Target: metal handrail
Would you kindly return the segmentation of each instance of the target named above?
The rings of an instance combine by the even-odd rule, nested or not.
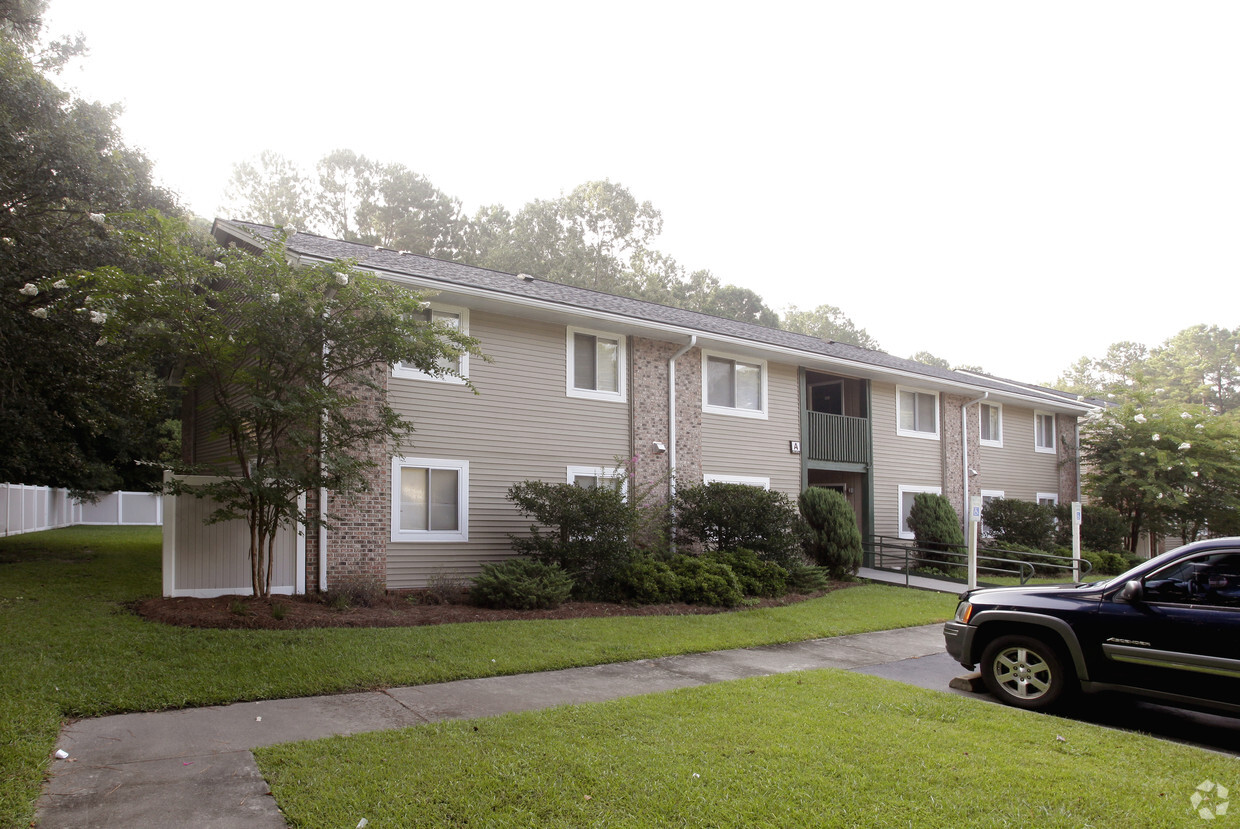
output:
[[[953,545],[946,549],[934,549],[919,547],[905,539],[895,539],[884,536],[876,536],[864,546],[869,548],[871,561],[877,569],[893,569],[903,571],[907,587],[915,569],[924,564],[946,564],[950,566],[967,566],[967,548]],[[1021,551],[1010,551],[999,548],[978,548],[978,571],[996,575],[1016,575],[1023,586],[1037,573],[1034,563],[1023,560],[1015,560],[986,553],[1003,553],[1033,558],[1045,561],[1041,566],[1058,569],[1071,569],[1074,562],[1083,576],[1093,568],[1087,559],[1076,559],[1049,553],[1028,553]],[[886,559],[893,555],[897,556],[901,566],[889,566]],[[960,560],[959,564],[942,561],[943,557]]]

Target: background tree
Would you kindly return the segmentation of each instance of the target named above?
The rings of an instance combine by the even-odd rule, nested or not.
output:
[[[355,213],[359,239],[366,243],[449,259],[456,258],[464,248],[464,222],[459,201],[449,197],[436,188],[424,177],[399,164],[376,164],[373,169],[370,181],[373,189],[363,195]]]
[[[945,359],[938,357],[927,351],[920,351],[912,355],[909,359],[926,365],[946,369],[951,369],[951,364]]]
[[[260,254],[220,248],[196,235],[185,224],[142,213],[118,233],[147,265],[141,272],[110,266],[66,280],[63,288],[39,286],[58,297],[49,307],[48,319],[86,315],[106,339],[125,338],[133,351],[176,356],[186,388],[194,390],[214,433],[226,439],[230,454],[210,467],[185,468],[181,471],[226,476],[211,484],[180,483],[174,490],[211,498],[218,504],[209,521],[245,519],[250,529],[249,554],[254,595],[269,596],[273,545],[279,526],[299,522],[314,528],[318,518],[298,506],[299,495],[322,487],[343,494],[363,489],[373,464],[357,447],[385,447],[391,453],[413,429],[383,398],[364,406],[359,403],[390,365],[400,362],[437,377],[451,372],[444,367],[464,352],[477,353],[475,341],[455,329],[423,322],[421,296],[353,269],[348,262],[301,267],[290,265],[281,236]]]
[[[1102,358],[1083,357],[1057,380],[1055,387],[1086,396],[1104,399],[1122,400],[1137,391],[1150,401],[1207,406],[1217,414],[1240,410],[1240,328],[1230,329],[1217,326],[1195,325],[1183,330],[1153,349],[1131,341],[1112,344]]]
[[[233,217],[279,226],[306,228],[310,226],[315,209],[306,174],[293,163],[278,153],[266,149],[255,160],[239,162],[234,166],[225,195],[230,204],[230,211]]]
[[[298,171],[273,152],[234,166],[229,194],[235,214],[274,225],[286,224],[358,242],[399,249],[512,273],[529,273],[544,279],[773,327],[779,318],[754,291],[723,283],[705,269],[688,273],[674,258],[653,247],[662,227],[662,215],[649,201],[640,201],[623,185],[606,180],[587,182],[554,199],[534,199],[514,214],[500,205],[483,206],[468,220],[462,215],[460,202],[434,187],[426,178],[401,165],[376,162],[349,150],[336,150],[317,162],[317,179]]]
[[[1223,413],[1240,409],[1240,328],[1232,330],[1199,324],[1180,331],[1151,353],[1148,370],[1151,380],[1164,390],[1163,399],[1207,406],[1214,412]]]
[[[1143,344],[1125,341],[1112,344],[1102,358],[1082,357],[1060,376],[1054,385],[1059,389],[1088,397],[1100,399],[1115,398],[1127,395],[1132,388],[1145,382],[1148,370],[1149,349]]]
[[[141,153],[126,147],[115,123],[115,109],[71,97],[47,77],[32,58],[43,2],[7,2],[0,7],[6,29],[0,36],[0,436],[0,480],[92,490],[117,488],[142,489],[157,474],[135,462],[158,457],[161,425],[169,416],[168,397],[146,361],[125,349],[123,336],[98,345],[99,330],[84,313],[41,318],[60,290],[49,287],[67,273],[105,265],[137,266],[126,248],[99,224],[112,212],[154,208],[173,214],[178,209],[172,197],[152,183],[151,164]]]
[[[783,329],[824,339],[842,342],[873,350],[880,350],[880,346],[865,330],[854,323],[836,306],[823,304],[810,311],[802,311],[795,306],[791,306],[785,310],[780,324]]]

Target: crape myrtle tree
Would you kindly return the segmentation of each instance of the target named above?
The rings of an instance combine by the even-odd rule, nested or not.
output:
[[[183,386],[192,390],[214,433],[226,439],[229,455],[207,467],[180,467],[179,472],[222,476],[210,483],[173,482],[171,491],[209,498],[217,505],[207,522],[243,519],[248,523],[252,588],[257,597],[270,594],[274,539],[281,524],[299,522],[314,527],[318,518],[297,504],[301,494],[321,487],[344,493],[363,490],[373,463],[355,448],[385,445],[391,452],[413,429],[380,397],[377,403],[360,404],[388,366],[400,362],[434,376],[451,375],[461,353],[477,354],[477,343],[454,328],[427,322],[421,296],[356,269],[348,262],[294,266],[285,248],[292,231],[279,231],[268,247],[257,253],[221,247],[181,222],[149,213],[105,218],[109,232],[121,236],[144,268],[104,267],[35,286],[47,300],[41,307],[44,321],[63,316],[81,317],[96,327],[101,345],[117,341],[133,352],[173,357]]]
[[[168,402],[147,361],[125,351],[117,342],[97,346],[98,332],[87,316],[70,314],[40,319],[49,296],[36,288],[55,281],[66,273],[108,265],[136,266],[126,246],[98,223],[105,213],[153,208],[170,213],[178,209],[171,195],[153,184],[150,160],[124,144],[111,107],[78,99],[59,88],[48,75],[80,47],[64,42],[36,52],[44,2],[0,1],[0,448],[0,481],[66,487],[79,491],[147,488],[157,476],[136,462],[158,456],[159,430],[170,416]]]
[[[1082,446],[1089,466],[1084,485],[1088,496],[1121,511],[1128,523],[1128,548],[1133,551],[1142,533],[1179,535],[1186,543],[1208,533],[1218,535],[1238,532],[1237,513],[1240,508],[1240,422],[1232,415],[1216,414],[1209,406],[1151,402],[1152,395],[1133,394],[1121,404],[1094,413],[1082,424]]]

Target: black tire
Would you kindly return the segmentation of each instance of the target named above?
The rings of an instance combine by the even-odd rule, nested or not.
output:
[[[979,668],[988,690],[1003,703],[1026,710],[1045,711],[1058,708],[1074,695],[1078,685],[1074,670],[1057,648],[1046,641],[1029,635],[1003,635],[989,643],[983,651]]]

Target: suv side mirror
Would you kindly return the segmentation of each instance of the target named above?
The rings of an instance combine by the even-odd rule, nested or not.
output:
[[[1130,580],[1116,593],[1116,598],[1120,601],[1135,603],[1141,602],[1143,598],[1143,588],[1142,583],[1138,580]]]

